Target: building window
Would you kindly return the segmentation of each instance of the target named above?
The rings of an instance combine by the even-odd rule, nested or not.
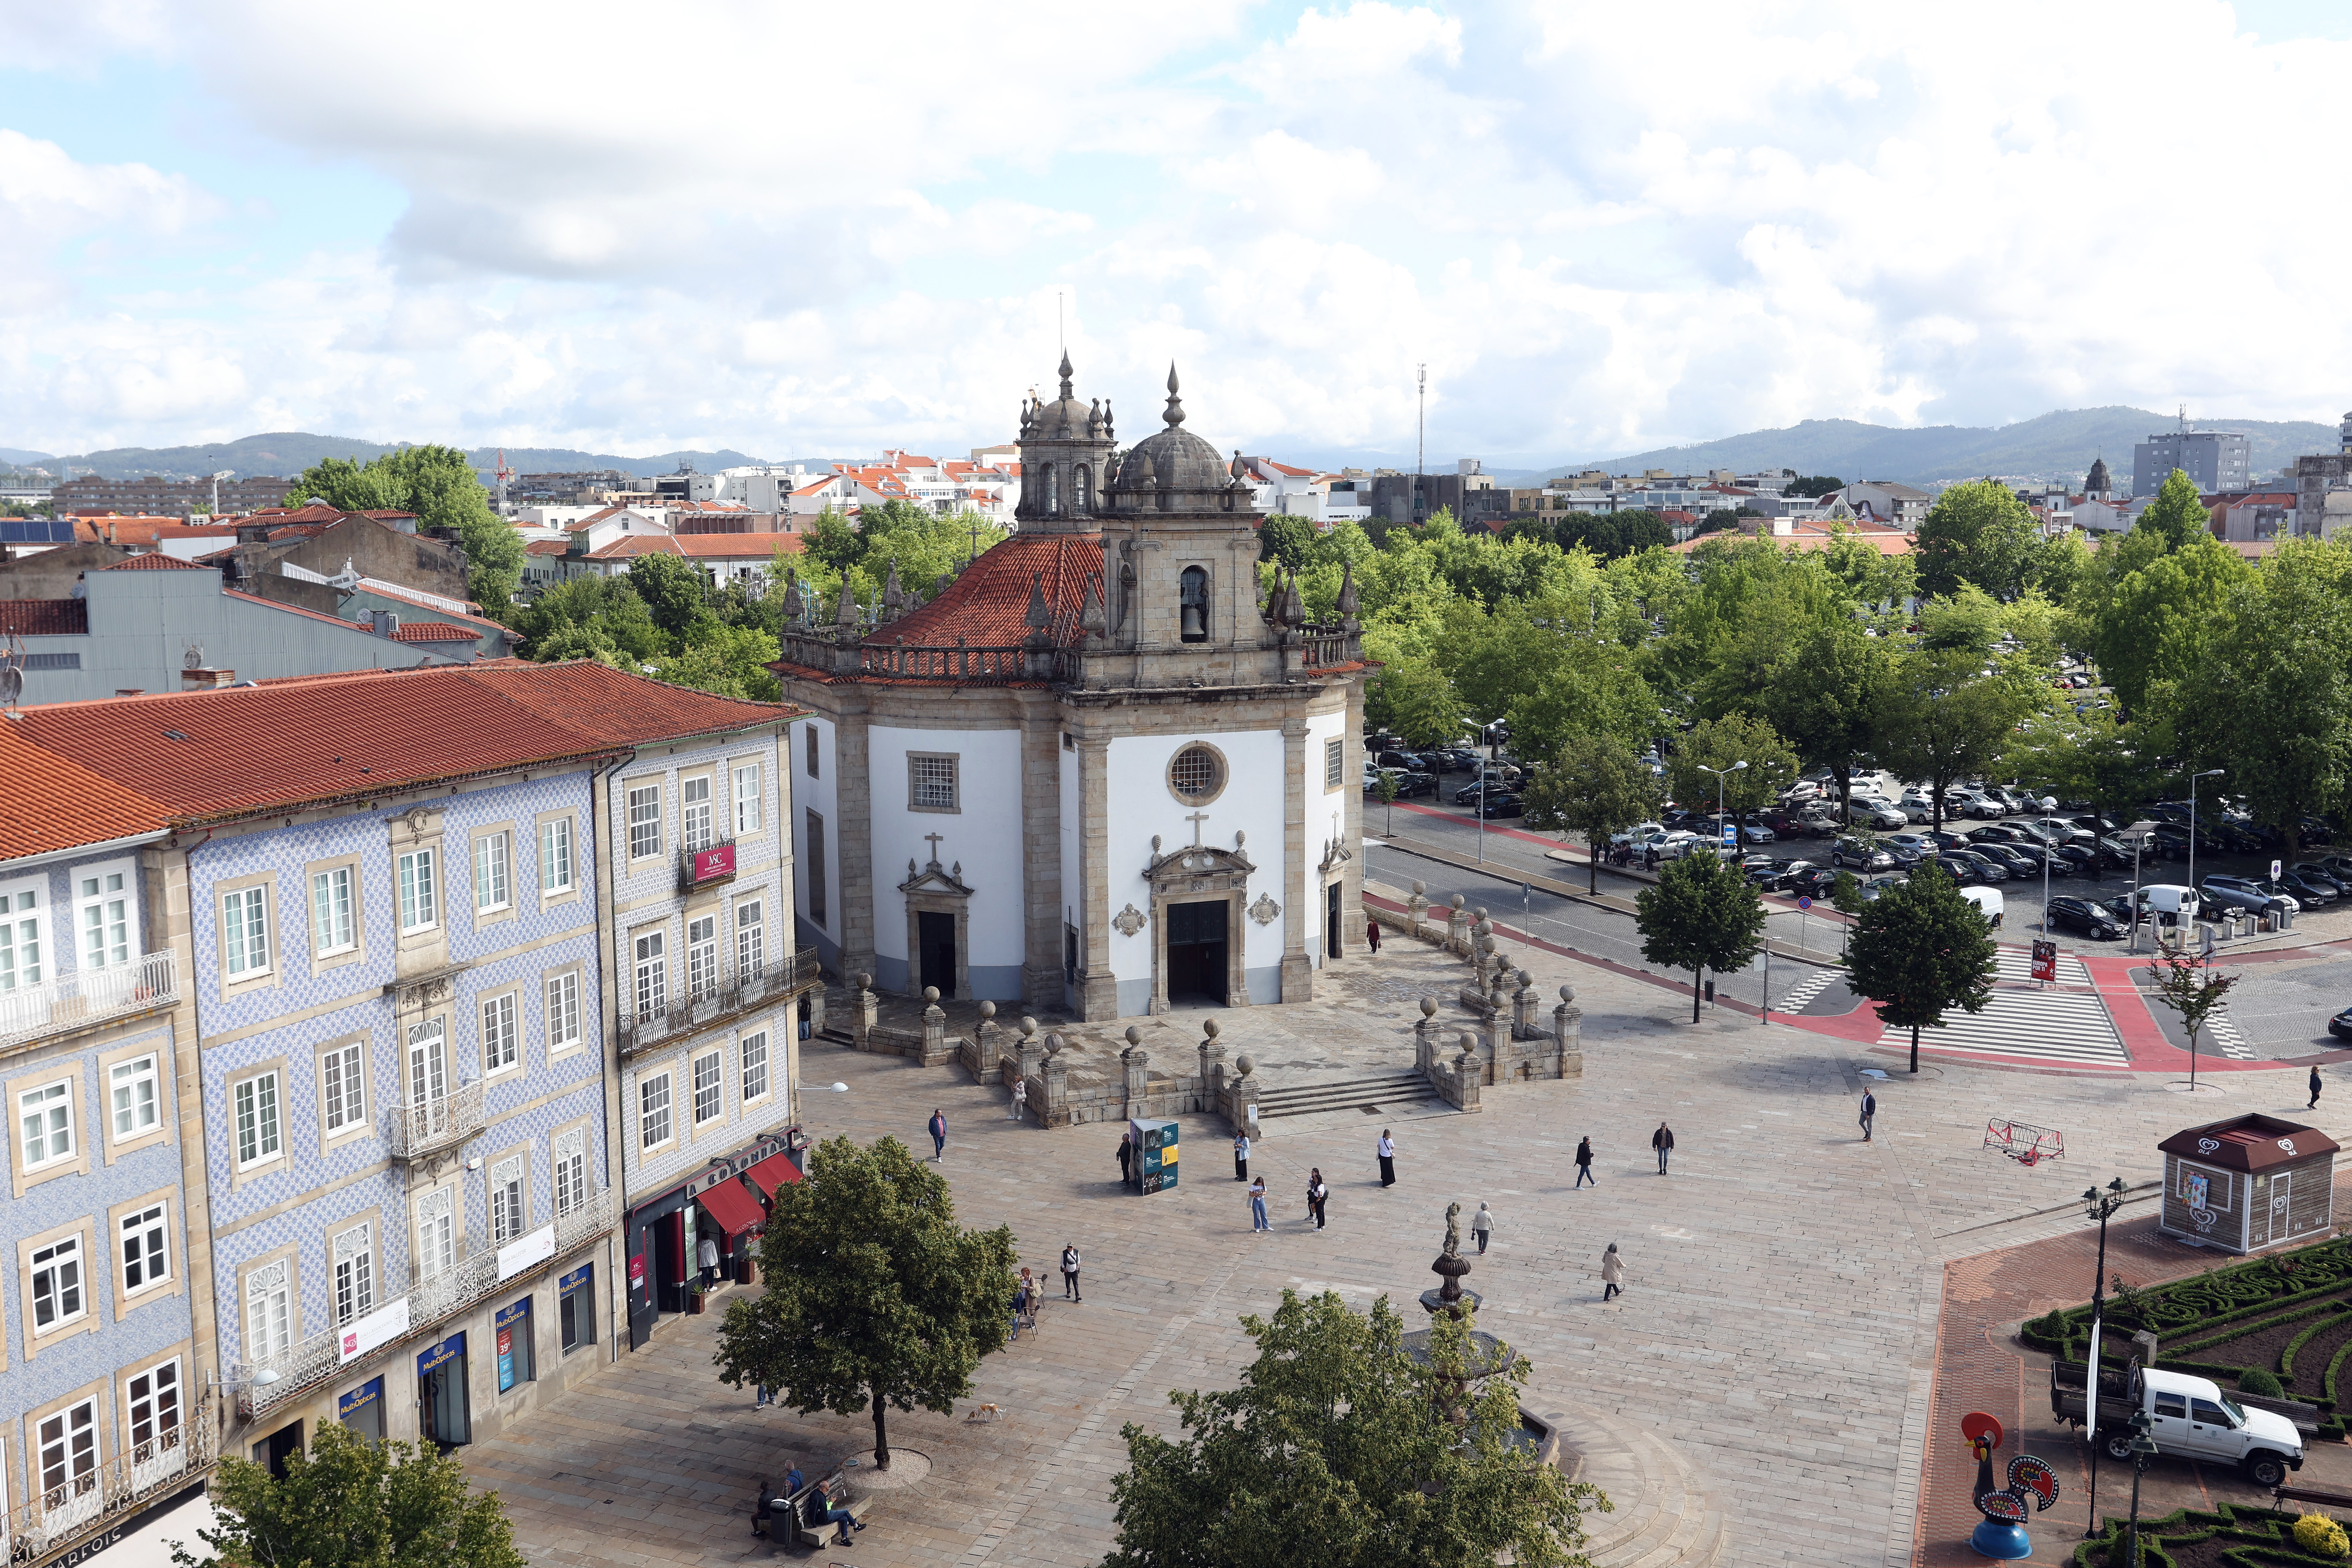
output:
[[[408,1037],[408,1061],[412,1106],[437,1105],[446,1097],[447,1068],[445,1022],[437,1016],[411,1026]]]
[[[1204,642],[1208,637],[1208,580],[1206,571],[1201,565],[1187,566],[1180,575],[1180,638],[1187,643]]]
[[[578,972],[568,972],[548,980],[547,1014],[548,1044],[551,1054],[579,1045],[581,1041],[581,1026]]]
[[[134,1467],[171,1451],[179,1445],[181,1420],[180,1362],[174,1358],[134,1375],[126,1386],[129,1402],[128,1431]]]
[[[638,936],[635,942],[635,976],[637,1013],[641,1022],[665,1016],[667,1009],[666,974],[666,933],[657,927]]]
[[[807,917],[822,930],[828,922],[825,837],[825,821],[819,813],[809,809],[805,814],[808,854],[804,862],[808,892],[806,904]]]
[[[671,1082],[669,1074],[665,1072],[646,1079],[640,1086],[640,1132],[641,1149],[650,1151],[668,1142],[671,1136]]]
[[[71,1158],[75,1152],[70,1080],[61,1080],[20,1093],[18,1097],[19,1125],[22,1136],[22,1166],[26,1173]]]
[[[1340,788],[1344,782],[1344,738],[1333,738],[1326,741],[1324,748],[1324,779],[1326,790]]]
[[[734,832],[739,837],[758,833],[762,825],[761,767],[756,763],[734,767],[732,773],[733,784]]]
[[[357,944],[353,891],[353,868],[345,865],[312,875],[311,884],[315,956],[324,956],[353,950]]]
[[[534,1381],[533,1350],[534,1339],[531,1310],[532,1298],[528,1294],[493,1315],[499,1393],[510,1392],[517,1384]]]
[[[1091,469],[1088,466],[1080,463],[1073,468],[1075,512],[1081,516],[1088,514],[1092,508]]]
[[[438,922],[434,866],[434,852],[430,849],[419,849],[398,856],[398,872],[401,929],[404,932],[432,928]]]
[[[41,1421],[37,1432],[42,1509],[58,1511],[99,1489],[97,1414],[96,1400],[85,1400]]]
[[[821,744],[819,729],[815,723],[812,722],[804,726],[805,746],[805,770],[808,776],[813,779],[820,777],[820,753]]]
[[[416,1205],[418,1240],[417,1271],[420,1280],[431,1280],[454,1266],[454,1189],[445,1185],[421,1195]]]
[[[516,995],[512,992],[485,1000],[482,1008],[483,1069],[486,1076],[515,1067],[519,1060]]]
[[[753,900],[737,905],[737,973],[739,981],[757,978],[764,973],[764,927],[762,900]]]
[[[694,1059],[692,1066],[694,1101],[694,1121],[698,1127],[718,1119],[722,1112],[721,1073],[721,1053],[715,1050]]]
[[[331,1245],[334,1272],[337,1326],[346,1326],[374,1310],[373,1267],[372,1225],[362,1224],[334,1236]]]
[[[64,1238],[31,1251],[31,1290],[37,1334],[81,1318],[86,1308],[79,1236]]]
[[[716,915],[710,915],[688,921],[689,994],[697,1000],[715,994],[719,986],[718,946],[716,941]]]
[[[585,1180],[585,1129],[574,1128],[556,1136],[551,1142],[554,1199],[558,1218],[567,1215],[586,1201],[588,1194]]]
[[[909,809],[921,812],[955,812],[960,811],[957,754],[908,753]]]
[[[110,1068],[110,1084],[114,1136],[118,1141],[133,1137],[155,1128],[159,1124],[160,1113],[157,1058],[150,1054]]]
[[[364,1123],[365,1100],[361,1044],[355,1042],[329,1049],[321,1057],[321,1091],[322,1121],[329,1134]]]
[[[578,1282],[563,1291],[560,1299],[561,1349],[566,1353],[594,1342],[593,1266],[583,1266],[578,1272]]]
[[[708,775],[681,779],[681,847],[688,854],[708,849],[714,841],[713,824],[712,779]]]
[[[123,1287],[126,1293],[139,1291],[165,1282],[170,1279],[165,1205],[159,1202],[121,1220]]]
[[[243,1359],[247,1366],[264,1362],[291,1347],[289,1262],[282,1258],[252,1271],[246,1280],[247,1335]]]
[[[44,977],[39,891],[32,888],[0,892],[0,992],[42,984]]]
[[[1197,743],[1181,749],[1171,762],[1168,776],[1169,786],[1178,798],[1189,804],[1200,804],[1213,799],[1222,792],[1225,776],[1223,759],[1213,748]]]
[[[78,878],[77,885],[79,900],[78,924],[81,936],[79,962],[84,968],[98,969],[127,965],[131,955],[129,930],[130,894],[127,889],[128,875],[121,870],[101,871]]]
[[[499,832],[478,837],[474,843],[474,868],[476,911],[491,912],[510,907],[509,865],[510,841],[508,833]]]
[[[572,818],[565,816],[542,823],[540,827],[540,876],[543,896],[569,892],[573,887]]]
[[[661,784],[656,783],[630,788],[627,793],[630,854],[633,859],[660,857],[663,847],[661,815]]]
[[[255,887],[226,892],[221,902],[226,973],[233,979],[265,973],[269,969],[265,888]]]
[[[267,1072],[236,1083],[233,1089],[237,1148],[237,1163],[241,1169],[274,1158],[282,1147],[278,1079],[276,1072]]]
[[[525,1231],[524,1187],[524,1159],[519,1154],[502,1161],[492,1167],[489,1179],[492,1226],[494,1245],[502,1246],[520,1237]]]
[[[763,1099],[769,1093],[769,1051],[767,1035],[762,1033],[744,1037],[740,1045],[741,1066],[741,1097],[744,1102],[751,1103]]]

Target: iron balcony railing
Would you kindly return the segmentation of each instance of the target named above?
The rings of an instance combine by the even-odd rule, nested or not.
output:
[[[795,995],[821,983],[821,974],[815,952],[807,950],[737,974],[719,984],[666,999],[659,1006],[625,1010],[618,1023],[618,1049],[625,1059],[684,1034],[722,1023],[743,1012]]]
[[[0,991],[0,1050],[41,1037],[172,1005],[178,998],[174,954],[164,950],[117,966],[77,971],[39,984]]]
[[[395,1106],[386,1117],[385,1134],[392,1159],[412,1162],[452,1149],[484,1129],[484,1086],[478,1081],[461,1085],[454,1093]]]
[[[278,1354],[232,1367],[228,1382],[237,1386],[238,1414],[247,1419],[261,1415],[332,1378],[340,1365],[339,1344],[342,1325],[297,1342]],[[500,1282],[495,1247],[472,1251],[430,1279],[417,1279],[408,1293],[408,1327],[400,1339],[410,1342],[425,1335],[452,1316],[498,1293]],[[609,1232],[614,1225],[610,1189],[590,1194],[554,1222],[553,1260]]]
[[[10,1563],[33,1563],[60,1552],[158,1496],[194,1482],[210,1469],[215,1458],[215,1424],[207,1409],[193,1412],[193,1418],[153,1436],[89,1471],[40,1493],[0,1516],[0,1554]]]

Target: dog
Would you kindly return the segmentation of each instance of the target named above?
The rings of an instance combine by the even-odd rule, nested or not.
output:
[[[976,1406],[967,1417],[967,1424],[989,1422],[993,1422],[999,1415],[999,1406],[992,1403],[984,1403]]]

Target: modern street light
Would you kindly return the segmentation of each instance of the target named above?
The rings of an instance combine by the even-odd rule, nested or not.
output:
[[[2147,837],[2153,831],[2155,825],[2151,819],[2143,819],[2133,824],[2121,836],[2132,843],[2134,850],[2134,866],[2133,887],[2130,903],[2130,923],[2127,952],[2137,954],[2137,931],[2141,912],[2137,900],[2141,870],[2141,855]]]
[[[2136,1410],[2128,1422],[2133,1431],[2129,1442],[2134,1469],[2133,1494],[2129,1521],[2129,1544],[2125,1562],[2136,1568],[2140,1561],[2137,1530],[2140,1482],[2150,1460],[2158,1455],[2158,1450],[2149,1436],[2150,1420],[2144,1411]]]
[[[1477,734],[1482,755],[1478,782],[1477,862],[1483,869],[1486,795],[1489,769],[1487,765],[1492,761],[1491,749],[1487,746],[1486,737],[1490,724],[1461,720],[1462,727]]]
[[[1749,765],[1746,760],[1739,760],[1724,769],[1710,768],[1703,764],[1695,764],[1698,770],[1714,774],[1718,779],[1718,835],[1721,830],[1724,813],[1724,781],[1728,773],[1745,770]],[[1719,858],[1720,839],[1718,836],[1717,851]]]
[[[2107,1221],[2125,1201],[2126,1187],[2118,1176],[2105,1189],[2087,1188],[2082,1196],[2087,1218],[2097,1221],[2100,1230],[2094,1285],[2094,1318],[2086,1377],[2086,1410],[2091,1441],[2090,1521],[2084,1538],[2090,1539],[2095,1534],[2095,1504],[2098,1455],[2097,1416],[2099,1397],[2100,1342],[2103,1316],[2105,1268],[2104,1258]]]
[[[2196,800],[2198,781],[2203,777],[2221,776],[2226,770],[2217,768],[2189,774],[2189,786],[2191,815],[2188,864],[2188,884],[2193,889],[2196,886],[2194,872],[2195,853],[2197,839],[2201,827],[2201,820],[2198,815]]]

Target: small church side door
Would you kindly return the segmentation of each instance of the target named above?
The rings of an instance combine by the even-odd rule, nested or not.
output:
[[[1216,900],[1167,905],[1167,994],[1171,1000],[1186,997],[1211,999],[1221,1004],[1226,1001],[1228,983],[1227,900]]]
[[[1342,952],[1341,900],[1341,884],[1333,882],[1326,885],[1326,928],[1323,962],[1327,964],[1337,962]]]
[[[921,986],[937,988],[942,1000],[956,996],[957,955],[956,945],[956,917],[949,913],[918,911]]]

